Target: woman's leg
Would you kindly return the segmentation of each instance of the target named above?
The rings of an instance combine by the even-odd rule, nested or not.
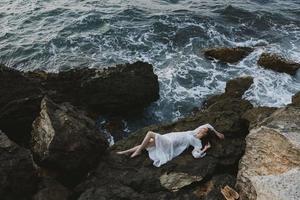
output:
[[[141,144],[134,152],[131,156],[131,158],[132,158],[140,154],[143,149],[145,149],[145,148],[155,144],[155,134],[157,134],[151,131],[147,132],[147,133],[144,139]]]
[[[122,154],[129,154],[134,152],[138,149],[140,145],[138,145],[130,149],[122,151],[119,151],[116,153],[121,155]]]

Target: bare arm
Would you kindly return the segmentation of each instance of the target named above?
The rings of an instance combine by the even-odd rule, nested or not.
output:
[[[209,124],[205,124],[206,126],[207,127],[214,132],[219,139],[224,139],[224,134],[221,133],[214,129],[214,127]]]
[[[220,139],[224,139],[225,138],[224,134],[221,133],[217,131],[214,131],[218,138]]]
[[[207,143],[203,148],[202,150],[202,145],[200,141],[201,140],[195,139],[193,138],[191,142],[191,145],[195,147],[194,148],[192,152],[193,157],[196,158],[201,158],[205,156],[206,155],[206,151],[210,148],[211,148],[211,145],[208,141],[208,145]]]
[[[202,152],[206,152],[210,147],[211,149],[211,145],[209,141],[208,144],[205,145],[202,151]]]

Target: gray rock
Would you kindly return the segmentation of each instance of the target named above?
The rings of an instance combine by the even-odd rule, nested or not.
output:
[[[32,141],[32,145],[31,149],[33,153],[34,159],[40,166],[54,170],[61,171],[63,176],[67,178],[69,182],[75,182],[87,173],[92,168],[96,166],[100,159],[104,154],[108,144],[96,130],[94,121],[89,118],[82,112],[76,109],[71,105],[67,103],[59,105],[54,103],[49,98],[44,98],[41,103],[41,109],[40,116],[33,122]]]
[[[190,185],[192,183],[201,181],[204,178],[200,176],[192,176],[186,173],[180,172],[171,172],[169,173],[165,173],[160,176],[160,181],[161,185],[170,191],[175,192],[186,186]]]

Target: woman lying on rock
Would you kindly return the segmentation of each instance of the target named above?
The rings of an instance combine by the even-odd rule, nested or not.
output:
[[[127,150],[118,152],[116,153],[121,154],[131,154],[131,158],[132,158],[140,154],[144,148],[149,152],[149,157],[154,161],[153,165],[158,167],[173,159],[175,157],[179,155],[186,149],[190,146],[190,145],[194,147],[192,154],[194,158],[198,158],[206,156],[206,152],[211,146],[210,142],[207,140],[210,135],[210,131],[214,132],[219,139],[224,139],[224,135],[216,130],[209,124],[204,125],[200,126],[194,130],[187,131],[181,132],[173,132],[162,135],[151,131],[147,133],[142,143],[139,145]]]

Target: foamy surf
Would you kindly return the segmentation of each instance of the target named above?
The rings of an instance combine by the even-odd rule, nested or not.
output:
[[[296,1],[281,2],[277,1],[262,3],[232,0],[228,2],[219,0],[212,3],[193,0],[188,2],[184,1],[114,1],[110,0],[102,1],[76,1],[56,1],[55,4],[38,0],[29,4],[24,0],[16,1],[6,0],[0,3],[0,25],[3,31],[0,35],[0,62],[23,71],[39,69],[53,72],[66,69],[86,66],[96,68],[140,60],[151,63],[159,78],[161,98],[146,110],[144,118],[137,121],[130,119],[127,126],[132,129],[160,121],[170,121],[175,120],[189,113],[195,107],[200,105],[210,95],[223,92],[227,81],[238,76],[249,75],[254,77],[254,85],[245,93],[244,98],[249,100],[256,106],[283,106],[291,102],[291,96],[300,89],[299,80],[299,73],[293,77],[261,68],[256,64],[261,52],[271,52],[278,53],[292,60],[300,62],[300,22],[297,10],[300,6]],[[250,46],[255,48],[254,52],[238,63],[227,65],[214,61],[208,60],[203,57],[202,50],[209,47],[219,47],[221,46]]]

